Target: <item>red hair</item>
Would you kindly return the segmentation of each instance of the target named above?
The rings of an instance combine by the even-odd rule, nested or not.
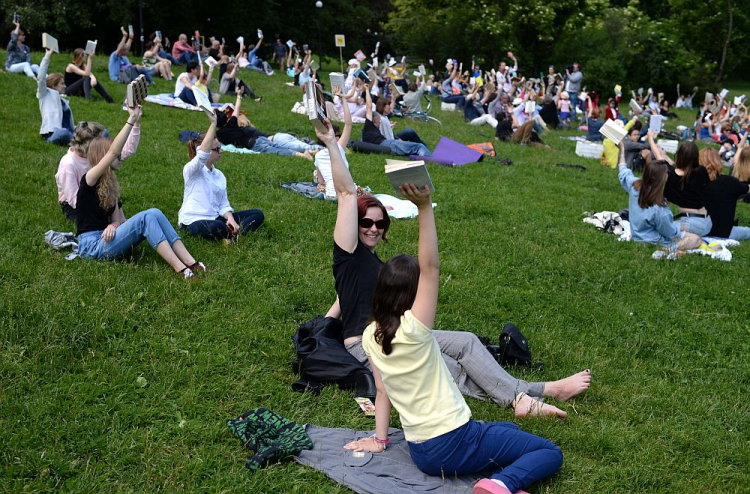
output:
[[[390,218],[384,205],[376,198],[372,195],[362,195],[357,198],[357,202],[358,220],[364,218],[367,213],[367,210],[371,208],[379,208],[382,212],[383,218],[386,222],[386,226],[383,230],[382,240],[387,242],[387,233],[390,226]]]

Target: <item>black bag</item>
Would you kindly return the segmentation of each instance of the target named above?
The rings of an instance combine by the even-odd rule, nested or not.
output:
[[[630,167],[633,172],[643,172],[645,168],[646,163],[646,159],[640,153],[632,159]]]
[[[497,355],[498,361],[503,367],[513,365],[528,367],[532,367],[532,357],[526,337],[521,332],[514,324],[508,322],[504,327],[499,339],[499,344],[497,350]]]

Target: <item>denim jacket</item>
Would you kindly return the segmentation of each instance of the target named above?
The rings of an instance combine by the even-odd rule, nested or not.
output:
[[[638,204],[639,192],[632,186],[638,179],[625,163],[620,163],[618,177],[622,186],[629,193],[629,218],[633,240],[645,243],[667,245],[674,239],[682,238],[685,234],[674,223],[673,214],[667,206],[654,205],[644,209]]]
[[[31,62],[31,56],[30,49],[24,43],[19,47],[17,43],[19,35],[12,31],[10,41],[7,47],[7,54],[5,62],[5,68],[8,69],[14,64],[26,62]]]

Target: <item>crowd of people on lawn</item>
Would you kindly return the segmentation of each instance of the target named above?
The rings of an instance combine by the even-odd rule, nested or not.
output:
[[[684,140],[673,161],[658,145],[641,114],[671,117],[671,107],[661,94],[632,92],[634,116],[620,113],[621,92],[618,86],[601,113],[598,94],[586,92],[580,67],[574,63],[561,74],[551,65],[547,77],[527,80],[518,73],[518,59],[508,51],[512,67],[502,61],[496,70],[484,71],[472,60],[470,71],[456,60],[448,60],[443,71],[408,71],[407,61],[388,57],[379,65],[376,48],[368,65],[363,55],[349,60],[343,86],[332,86],[326,131],[316,130],[317,145],[285,133],[267,134],[254,127],[243,110],[243,98],[262,101],[239,76],[245,68],[268,74],[270,65],[258,57],[263,38],[246,48],[240,37],[238,54],[230,57],[224,43],[214,39],[208,46],[192,45],[182,33],[168,53],[169,41],[154,33],[148,41],[141,65],[128,60],[133,35],[122,29],[122,39],[108,61],[109,82],[125,82],[142,73],[151,84],[155,75],[175,82],[174,96],[195,105],[194,86],[216,102],[223,93],[237,96],[230,112],[205,110],[209,129],[188,140],[183,199],[178,215],[179,230],[192,236],[227,241],[259,228],[265,220],[260,209],[235,211],[229,203],[227,177],[216,167],[222,156],[222,145],[314,160],[317,182],[328,197],[337,199],[337,217],[333,232],[333,270],[336,298],[326,315],[343,321],[342,345],[373,373],[377,388],[375,436],[345,445],[348,450],[386,451],[391,403],[398,411],[414,463],[429,475],[456,475],[493,471],[474,486],[474,493],[514,493],[557,471],[563,463],[560,448],[509,423],[484,423],[473,421],[464,394],[514,408],[516,416],[566,416],[565,412],[542,399],[567,400],[587,390],[592,379],[589,369],[552,382],[527,382],[509,375],[472,332],[433,330],[439,286],[437,234],[429,190],[404,183],[398,190],[419,209],[419,256],[396,255],[383,264],[375,250],[387,240],[391,221],[384,204],[355,186],[345,152],[355,122],[363,124],[362,140],[388,148],[392,154],[430,156],[429,148],[412,128],[394,134],[392,116],[424,113],[425,94],[437,95],[446,108],[462,110],[468,124],[494,126],[497,140],[548,148],[539,136],[585,118],[589,139],[602,140],[599,130],[605,120],[619,121],[629,134],[619,145],[605,143],[606,164],[618,168],[618,179],[628,194],[631,231],[635,241],[663,245],[676,243],[679,249],[694,249],[704,236],[750,239],[750,229],[733,224],[737,199],[748,194],[750,151],[746,148],[748,112],[743,102],[728,105],[723,96],[708,96],[697,113],[694,138],[720,144],[699,149],[693,140]],[[141,106],[129,107],[127,121],[113,139],[99,122],[75,122],[67,96],[92,97],[92,89],[110,103],[112,98],[92,71],[92,55],[76,48],[64,74],[48,72],[53,51],[47,50],[39,65],[34,65],[17,19],[6,57],[5,69],[35,78],[41,116],[40,136],[48,142],[68,146],[55,175],[61,212],[76,224],[80,256],[85,259],[118,259],[145,239],[182,278],[192,279],[209,268],[190,254],[178,232],[159,209],[150,209],[128,217],[124,213],[116,171],[139,149]],[[277,37],[271,59],[294,86],[314,81],[324,88],[308,46],[301,50]],[[219,95],[210,90],[214,66],[203,70],[204,55],[215,59],[219,68]],[[678,92],[677,108],[693,108],[697,88],[688,96]],[[678,206],[680,214],[675,218],[667,204]],[[172,72],[184,63],[185,72]]]

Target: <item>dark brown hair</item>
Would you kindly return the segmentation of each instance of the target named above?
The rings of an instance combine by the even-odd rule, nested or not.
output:
[[[691,141],[686,141],[680,145],[675,156],[675,168],[683,170],[684,173],[680,182],[680,188],[683,189],[685,184],[688,180],[690,175],[694,172],[698,171],[700,167],[699,160],[699,151],[697,145]]]
[[[391,104],[391,100],[386,98],[380,97],[379,97],[376,102],[376,111],[381,115],[385,115],[384,110],[387,105]]]
[[[375,341],[380,344],[385,355],[389,355],[392,351],[392,341],[400,324],[400,317],[413,306],[419,282],[420,270],[417,258],[404,254],[399,254],[388,260],[381,268],[376,283],[373,299],[371,320],[376,323],[375,336]]]
[[[654,205],[665,206],[664,191],[664,186],[666,182],[668,173],[668,163],[662,159],[658,161],[653,161],[645,166],[642,179],[635,182],[633,186],[639,193],[638,203],[640,207],[645,209]]]

